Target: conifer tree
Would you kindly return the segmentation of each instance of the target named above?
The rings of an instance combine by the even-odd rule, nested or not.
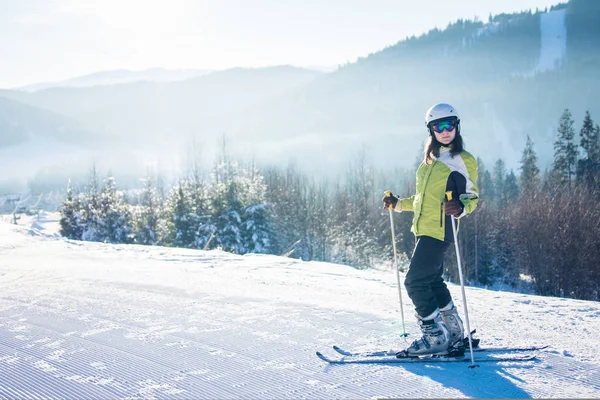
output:
[[[240,170],[238,174],[237,181],[243,195],[242,201],[244,208],[242,230],[242,234],[244,246],[247,252],[258,253],[268,253],[276,247],[275,238],[275,228],[270,204],[266,202],[266,192],[267,190],[263,175],[257,167],[252,162],[252,164]]]
[[[243,223],[244,208],[243,199],[247,199],[248,195],[245,191],[247,184],[240,179],[241,173],[237,163],[229,159],[223,150],[223,154],[213,169],[211,187],[209,188],[210,196],[210,200],[211,220],[215,230],[214,245],[219,247],[226,251],[243,254],[247,251],[244,246],[241,228]]]
[[[580,132],[580,145],[584,153],[584,157],[593,161],[599,161],[600,152],[597,131],[594,127],[593,119],[592,121],[589,111],[587,111],[584,119],[582,128]]]
[[[211,200],[213,212],[213,219],[216,229],[216,234],[215,241],[223,250],[238,254],[242,254],[246,253],[243,243],[241,228],[242,224],[243,206],[240,200],[240,194],[236,183],[234,180],[222,182],[215,188],[214,196]]]
[[[184,183],[180,181],[178,186],[172,189],[167,199],[165,210],[167,219],[165,225],[165,231],[163,234],[164,241],[166,245],[178,247],[193,247],[196,239],[195,234],[195,230],[193,214],[186,190],[184,188]]]
[[[504,203],[515,203],[519,196],[519,190],[518,181],[516,176],[512,168],[507,175],[504,184],[504,191],[501,200]]]
[[[587,111],[584,119],[582,128],[580,132],[580,144],[584,153],[584,158],[578,161],[577,170],[577,180],[586,184],[591,188],[598,187],[598,183],[600,182],[600,167],[599,130],[598,124],[595,128],[589,112]]]
[[[160,240],[159,234],[160,222],[162,215],[162,206],[156,184],[154,178],[150,174],[143,180],[144,188],[140,196],[139,203],[134,209],[134,223],[135,229],[134,237],[135,243],[141,244],[152,245],[159,244]]]
[[[203,249],[209,245],[214,233],[216,232],[216,228],[213,223],[210,210],[206,183],[202,179],[198,160],[194,159],[189,178],[185,185],[184,191],[188,199],[190,211],[188,218],[190,226],[194,231],[194,240],[191,247],[199,249]]]
[[[480,193],[480,197],[491,203],[494,202],[497,197],[493,177],[490,171],[483,166],[479,168],[478,181],[481,186]]]
[[[115,177],[109,175],[105,178],[103,188],[99,200],[99,212],[102,222],[102,230],[98,239],[110,243],[130,243],[132,238],[131,213],[128,206],[124,203],[123,196],[117,190]]]
[[[77,195],[73,195],[71,182],[69,178],[66,193],[66,198],[61,206],[60,213],[61,217],[59,222],[61,235],[70,239],[81,240],[83,229],[81,222],[82,215],[81,214],[81,205]]]
[[[537,164],[538,160],[534,148],[534,143],[528,135],[526,144],[520,163],[521,164],[520,168],[521,172],[519,180],[521,195],[526,196],[534,192],[539,188],[540,180],[540,171]]]
[[[575,174],[577,159],[577,146],[574,140],[575,134],[571,112],[567,109],[565,109],[560,119],[557,138],[554,144],[554,160],[552,172],[552,177],[555,184],[562,183],[570,184],[572,178]]]
[[[246,250],[251,253],[270,253],[275,235],[275,229],[270,210],[270,205],[266,203],[258,203],[246,207],[244,214],[243,234],[244,246]]]
[[[100,198],[97,170],[95,164],[91,167],[88,183],[88,189],[83,199],[83,225],[82,240],[87,241],[103,241],[104,239],[102,232],[104,228],[99,209],[99,196]]]
[[[498,204],[501,200],[505,191],[506,170],[504,161],[502,159],[498,159],[494,165],[492,176],[493,185],[494,189],[494,201]]]

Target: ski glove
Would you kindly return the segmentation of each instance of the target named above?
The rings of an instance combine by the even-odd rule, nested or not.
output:
[[[444,204],[445,214],[448,215],[458,218],[459,215],[462,214],[464,207],[460,201],[455,199],[450,200],[444,199]]]
[[[387,209],[394,209],[399,200],[398,196],[393,195],[390,191],[389,196],[387,195],[383,197],[384,208]]]

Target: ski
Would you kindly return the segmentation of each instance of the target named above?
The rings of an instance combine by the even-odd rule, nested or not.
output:
[[[416,363],[428,364],[435,363],[470,362],[472,361],[469,357],[426,356],[401,358],[393,356],[383,356],[357,357],[357,356],[334,359],[328,357],[317,351],[316,355],[322,360],[330,364],[374,364],[372,363],[385,364]],[[475,357],[475,363],[490,362],[522,362],[536,360],[536,355],[523,355],[521,356],[482,357]]]
[[[549,347],[547,344],[543,346],[515,347],[477,347],[473,348],[473,352],[484,353],[499,353],[522,352],[536,351],[545,349]],[[347,351],[333,344],[333,349],[341,355],[355,357],[372,357],[395,356],[400,350],[365,351],[366,352],[353,352]],[[469,352],[468,343],[465,350],[465,354]]]

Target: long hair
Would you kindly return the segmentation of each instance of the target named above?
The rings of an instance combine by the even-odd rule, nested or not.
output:
[[[440,155],[440,149],[443,145],[436,138],[431,128],[429,130],[430,134],[425,144],[424,155],[424,163],[428,165],[432,163],[434,158],[438,158]],[[450,145],[450,152],[453,157],[460,153],[464,150],[464,145],[462,137],[460,133],[460,130],[457,126],[456,130],[456,134],[454,139]]]

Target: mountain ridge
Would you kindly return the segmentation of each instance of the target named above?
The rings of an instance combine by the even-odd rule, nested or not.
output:
[[[573,0],[550,8],[550,12],[530,11],[492,16],[487,23],[462,19],[451,23],[444,29],[433,29],[418,37],[410,37],[328,73],[322,73],[290,67],[255,69],[232,69],[173,83],[133,83],[91,88],[55,88],[32,93],[0,90],[0,95],[67,116],[98,133],[100,139],[112,143],[117,139],[142,147],[155,147],[163,153],[165,140],[181,146],[192,139],[203,143],[211,154],[224,134],[242,151],[253,151],[261,163],[284,162],[293,159],[329,171],[346,167],[347,160],[363,146],[369,146],[376,166],[394,158],[400,166],[411,166],[426,136],[422,115],[432,104],[442,101],[454,104],[461,114],[463,131],[468,149],[488,163],[504,157],[508,168],[516,168],[528,134],[534,140],[542,168],[552,163],[552,146],[559,117],[565,108],[570,108],[577,123],[587,109],[597,121],[600,110],[596,95],[600,90],[600,30],[594,22],[600,19],[600,3],[592,0]],[[548,42],[550,37],[564,31],[567,37]]]
[[[160,82],[166,82],[179,81],[208,74],[214,72],[214,70],[200,69],[169,69],[157,67],[140,70],[118,69],[112,70],[100,71],[63,80],[58,81],[34,83],[19,87],[13,88],[10,90],[21,90],[31,92],[57,87],[88,87],[119,84],[143,81]]]

